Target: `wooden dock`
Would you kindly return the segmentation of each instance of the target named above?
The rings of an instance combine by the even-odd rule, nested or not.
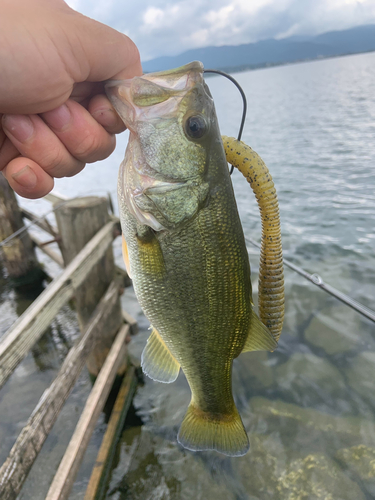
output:
[[[50,194],[45,198],[54,204],[57,226],[40,218],[26,210],[22,210],[22,216],[31,221],[48,234],[50,238],[45,244],[32,235],[30,240],[63,269],[61,274],[51,282],[0,340],[0,390],[17,367],[40,338],[63,306],[71,299],[75,301],[81,334],[68,353],[56,377],[43,394],[0,469],[0,500],[15,500],[19,494],[30,470],[68,397],[85,365],[92,376],[96,379],[78,423],[47,494],[47,500],[62,500],[68,498],[77,473],[98,418],[106,402],[116,376],[123,378],[84,500],[98,500],[102,498],[115,450],[137,383],[136,370],[129,360],[126,346],[130,335],[137,332],[137,323],[127,312],[122,310],[119,297],[126,285],[130,283],[125,271],[115,266],[112,249],[112,242],[121,232],[119,220],[108,212],[106,199],[97,197],[80,198],[69,200]],[[59,252],[48,248],[51,242],[58,242]]]

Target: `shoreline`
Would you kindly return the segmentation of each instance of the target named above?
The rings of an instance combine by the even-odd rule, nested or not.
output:
[[[239,73],[247,71],[253,71],[261,69],[265,69],[283,66],[287,66],[297,64],[309,62],[313,62],[330,59],[334,59],[344,57],[373,53],[375,52],[375,50],[371,50],[367,51],[353,52],[348,53],[331,55],[327,56],[320,56],[313,58],[306,58],[293,61],[275,62],[276,63],[268,62],[257,64],[252,64],[236,66],[223,66],[211,68],[226,72],[230,74],[235,73]],[[210,78],[216,75],[211,75],[207,74],[204,78]],[[152,73],[156,71],[145,71],[144,74]],[[156,70],[159,71],[165,71],[167,68],[163,68]]]

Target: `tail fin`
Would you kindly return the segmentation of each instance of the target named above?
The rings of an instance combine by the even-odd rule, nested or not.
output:
[[[180,428],[178,436],[178,442],[187,449],[194,451],[215,450],[229,456],[241,456],[246,454],[249,449],[249,441],[240,416],[235,407],[232,415],[214,419],[209,413],[205,413],[196,407],[191,403],[188,408],[187,412]]]

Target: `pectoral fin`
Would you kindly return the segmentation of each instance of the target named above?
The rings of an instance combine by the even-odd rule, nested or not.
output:
[[[130,270],[129,256],[127,244],[125,239],[123,235],[122,236],[122,250],[123,258],[125,265],[126,270],[128,275],[131,280],[132,278]]]
[[[141,356],[141,364],[143,372],[153,380],[165,383],[170,383],[176,380],[180,370],[180,366],[169,350],[157,331],[153,329]]]
[[[165,275],[166,269],[163,254],[158,240],[155,235],[155,233],[147,226],[139,226],[142,227],[142,231],[138,231],[137,235],[137,239],[140,265],[144,274],[150,276],[161,278]]]
[[[252,311],[250,326],[249,332],[242,352],[255,351],[265,350],[269,351],[273,351],[277,347],[277,343],[268,329],[260,320],[254,310]]]

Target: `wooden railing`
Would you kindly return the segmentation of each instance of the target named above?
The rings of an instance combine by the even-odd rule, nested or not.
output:
[[[47,500],[67,499],[96,422],[110,392],[116,375],[125,376],[115,404],[115,411],[110,420],[101,450],[100,467],[96,465],[85,499],[95,500],[103,489],[103,477],[110,464],[112,453],[136,386],[135,368],[129,363],[126,345],[130,333],[136,333],[136,321],[127,313],[121,310],[119,296],[124,286],[124,272],[115,266],[111,247],[114,238],[120,234],[119,219],[108,214],[105,199],[84,198],[77,200],[65,200],[55,195],[49,195],[48,200],[64,208],[65,216],[57,217],[58,228],[23,209],[23,217],[31,220],[58,242],[61,254],[49,248],[33,235],[32,241],[60,266],[66,266],[60,275],[51,282],[8,331],[0,341],[0,388],[4,385],[19,364],[44,333],[61,308],[71,299],[75,298],[81,331],[81,335],[68,353],[54,381],[45,391],[18,437],[0,470],[0,500],[15,500],[31,468],[85,364],[96,379],[73,435],[47,494]],[[78,214],[85,219],[85,227],[74,227]],[[69,209],[75,213],[72,217]]]

